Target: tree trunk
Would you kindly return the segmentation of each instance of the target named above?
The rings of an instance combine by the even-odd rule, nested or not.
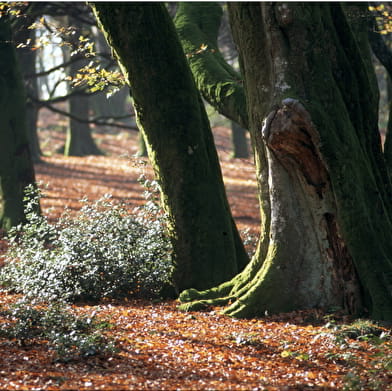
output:
[[[175,26],[198,88],[206,101],[212,105],[219,113],[236,122],[246,129],[248,128],[248,121],[245,96],[243,88],[241,75],[232,68],[224,59],[219,50],[217,40],[222,14],[222,7],[218,3],[206,2],[201,7],[199,3],[185,2],[180,2],[178,8],[175,19]]]
[[[17,30],[14,36],[17,43],[23,44],[29,40],[30,44],[26,47],[17,48],[18,61],[23,74],[27,98],[26,103],[26,123],[29,140],[29,145],[33,161],[38,164],[41,160],[42,152],[41,152],[37,130],[37,125],[39,110],[39,108],[33,100],[38,100],[38,87],[37,78],[33,77],[36,72],[36,51],[31,49],[33,48],[35,43],[35,29],[27,29],[33,21],[34,17],[27,14],[22,23],[17,23]],[[30,95],[33,99],[29,99]]]
[[[106,33],[107,38],[121,64],[123,72],[130,85],[139,128],[145,137],[149,157],[162,190],[162,200],[169,219],[169,230],[175,253],[176,269],[174,275],[175,285],[179,291],[191,287],[204,289],[233,276],[244,267],[248,259],[229,209],[218,159],[204,106],[198,93],[170,17],[162,4],[127,3],[119,6],[114,3],[94,3],[95,13]]]
[[[75,156],[98,155],[102,155],[102,151],[97,146],[94,141],[89,123],[79,121],[76,119],[71,117],[69,121],[69,127],[67,131],[67,136],[64,151],[64,156]],[[88,120],[90,111],[89,96],[85,96],[81,95],[75,95],[70,97],[69,102],[69,111],[72,116],[84,120]],[[88,64],[88,60],[73,61],[70,67],[70,75],[74,76],[80,69]],[[77,19],[71,19],[70,24],[74,26],[81,35],[82,33],[82,25]]]
[[[392,180],[392,98],[390,90],[392,89],[390,85],[392,84],[391,78],[392,77],[388,76],[389,80],[388,81],[389,86],[388,91],[389,113],[385,138],[384,145],[384,155],[386,163],[391,180]]]
[[[12,44],[11,30],[7,20],[4,15],[0,20],[0,100],[1,104],[0,129],[0,228],[6,230],[24,221],[24,190],[27,185],[35,183],[34,171],[27,136],[25,116],[25,95],[22,78],[17,62],[15,50]]]
[[[392,69],[392,53],[389,47],[378,30],[376,22],[374,18],[370,18],[371,22],[369,24],[369,39],[373,52],[387,72],[388,84],[389,115],[387,129],[385,137],[384,148],[384,155],[390,177],[392,178],[392,106],[391,91]]]
[[[138,137],[138,147],[137,156],[140,157],[146,157],[148,156],[147,147],[144,138],[143,133],[140,131],[139,130]]]
[[[204,98],[221,114],[232,120],[232,128],[233,158],[245,158],[249,157],[245,130],[248,126],[248,120],[245,95],[243,89],[241,75],[227,63],[220,52],[218,45],[218,34],[223,13],[221,5],[213,2],[204,3],[202,7],[197,3],[187,2],[179,4],[175,19],[176,28],[198,88]]]
[[[102,153],[96,145],[93,139],[90,127],[88,123],[82,122],[72,117],[69,119],[69,127],[67,131],[67,136],[64,151],[64,156],[75,156],[98,155],[102,155]],[[89,111],[89,97],[85,96],[72,96],[69,100],[69,109],[71,114],[77,118],[88,119]]]
[[[180,297],[183,309],[192,309],[211,304],[232,303],[224,312],[230,315],[245,317],[262,315],[266,312],[278,312],[317,307],[326,308],[339,307],[356,314],[364,310],[377,319],[392,319],[392,244],[390,240],[391,224],[391,186],[385,168],[377,125],[378,93],[374,75],[370,66],[370,54],[364,34],[354,34],[340,5],[296,3],[229,3],[233,31],[240,53],[248,100],[250,129],[254,145],[262,217],[260,242],[255,256],[245,270],[233,279],[215,288],[203,292],[185,291]],[[349,6],[350,20],[354,18],[357,32],[365,24],[357,8]]]
[[[231,120],[231,137],[233,149],[232,156],[234,158],[248,158],[249,156],[248,143],[246,135],[247,135],[247,130],[243,128],[235,122]]]

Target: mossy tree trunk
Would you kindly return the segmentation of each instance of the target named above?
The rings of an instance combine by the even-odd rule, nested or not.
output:
[[[212,2],[197,3],[189,2],[180,2],[174,20],[177,32],[186,55],[197,86],[203,96],[218,112],[239,124],[244,128],[248,129],[248,120],[245,95],[241,75],[232,68],[224,59],[219,50],[217,40],[223,12],[220,4]]]
[[[176,269],[174,275],[175,285],[179,291],[191,287],[205,289],[232,277],[246,265],[248,259],[229,209],[218,158],[207,116],[190,71],[170,17],[162,4],[129,3],[118,5],[114,3],[95,3],[93,8],[110,44],[118,58],[125,76],[130,86],[139,128],[142,132],[146,142],[149,157],[161,187],[163,205],[168,215],[170,236],[175,250]]]
[[[204,98],[221,114],[232,120],[232,130],[233,158],[245,158],[249,156],[246,137],[248,122],[245,94],[243,88],[241,75],[228,64],[220,52],[218,45],[218,34],[220,29],[223,12],[221,4],[213,2],[205,2],[201,7],[200,3],[184,2],[179,4],[174,23],[198,88]]]
[[[183,309],[195,309],[211,304],[231,303],[223,312],[233,316],[246,317],[314,307],[329,308],[339,307],[356,314],[366,309],[375,319],[392,319],[392,296],[391,187],[383,159],[377,122],[378,92],[367,44],[365,22],[355,6],[347,6],[346,14],[338,3],[318,5],[303,3],[230,3],[229,8],[234,35],[239,48],[247,94],[250,128],[255,150],[261,209],[261,236],[256,254],[245,270],[233,279],[215,288],[201,292],[189,290],[180,295]],[[349,22],[355,23],[355,36]]]
[[[26,127],[25,115],[26,111],[25,94],[22,78],[17,61],[15,50],[13,46],[11,31],[7,18],[4,16],[0,18],[0,103],[1,110],[0,121],[0,228],[6,230],[24,221],[24,190],[27,185],[35,183],[34,170],[30,152]]]

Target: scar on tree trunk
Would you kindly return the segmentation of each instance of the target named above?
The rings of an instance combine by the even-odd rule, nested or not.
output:
[[[181,310],[198,310],[210,305],[220,305],[231,304],[223,311],[231,316],[248,317],[263,313],[263,307],[270,312],[279,312],[316,307],[336,307],[343,308],[350,313],[358,313],[362,306],[358,279],[352,259],[339,231],[336,215],[336,207],[331,188],[328,169],[321,155],[319,135],[311,120],[311,116],[298,100],[287,98],[282,101],[282,105],[272,110],[265,120],[262,132],[270,166],[270,193],[274,191],[273,177],[281,166],[295,186],[289,188],[298,190],[290,195],[294,200],[294,205],[298,200],[298,209],[308,208],[302,215],[310,221],[302,225],[309,230],[313,228],[314,232],[304,232],[303,238],[297,233],[292,234],[296,227],[295,213],[287,219],[273,217],[274,209],[279,208],[271,194],[271,215],[269,228],[269,243],[260,246],[251,262],[245,270],[230,281],[207,291],[188,290],[180,294]],[[277,192],[285,191],[286,187],[282,186]],[[282,180],[278,179],[275,185],[280,186]],[[298,255],[292,254],[298,249]],[[299,265],[292,265],[298,261]],[[303,271],[297,272],[302,267]]]

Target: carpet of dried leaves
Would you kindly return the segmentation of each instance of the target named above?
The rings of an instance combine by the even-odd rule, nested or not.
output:
[[[298,312],[249,320],[239,320],[220,315],[217,307],[204,312],[184,313],[177,310],[175,300],[158,303],[140,300],[117,302],[104,302],[98,305],[85,304],[75,307],[80,314],[96,312],[98,317],[107,320],[112,326],[106,333],[117,341],[119,352],[111,357],[91,357],[78,361],[66,363],[55,362],[44,342],[23,346],[12,340],[0,339],[0,389],[13,390],[318,390],[365,389],[377,381],[381,390],[391,389],[391,373],[375,370],[374,356],[380,348],[363,341],[339,345],[325,326],[326,321],[323,313],[315,311]],[[44,164],[36,165],[37,179],[49,184],[42,203],[44,213],[55,219],[66,206],[76,211],[80,205],[78,200],[85,196],[94,200],[109,192],[116,198],[130,200],[136,205],[144,200],[137,178],[142,171],[152,175],[145,159],[131,157],[136,153],[136,134],[124,132],[113,132],[106,134],[98,133],[95,138],[107,155],[98,157],[68,158],[53,154],[44,158]],[[221,127],[214,130],[230,201],[239,229],[250,228],[252,233],[258,234],[258,209],[252,159],[230,160],[229,134],[228,129]],[[64,137],[59,131],[40,131],[45,152],[52,152],[62,144]],[[10,303],[16,300],[14,295],[0,293],[0,304]]]

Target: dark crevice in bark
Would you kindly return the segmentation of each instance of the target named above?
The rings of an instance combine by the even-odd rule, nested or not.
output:
[[[324,213],[327,235],[327,239],[330,246],[328,251],[330,258],[334,265],[331,269],[337,274],[338,280],[342,282],[338,288],[343,294],[344,302],[342,306],[348,313],[356,314],[362,306],[361,297],[361,293],[359,289],[359,282],[352,258],[345,243],[339,233],[336,218],[333,214],[329,213]]]

